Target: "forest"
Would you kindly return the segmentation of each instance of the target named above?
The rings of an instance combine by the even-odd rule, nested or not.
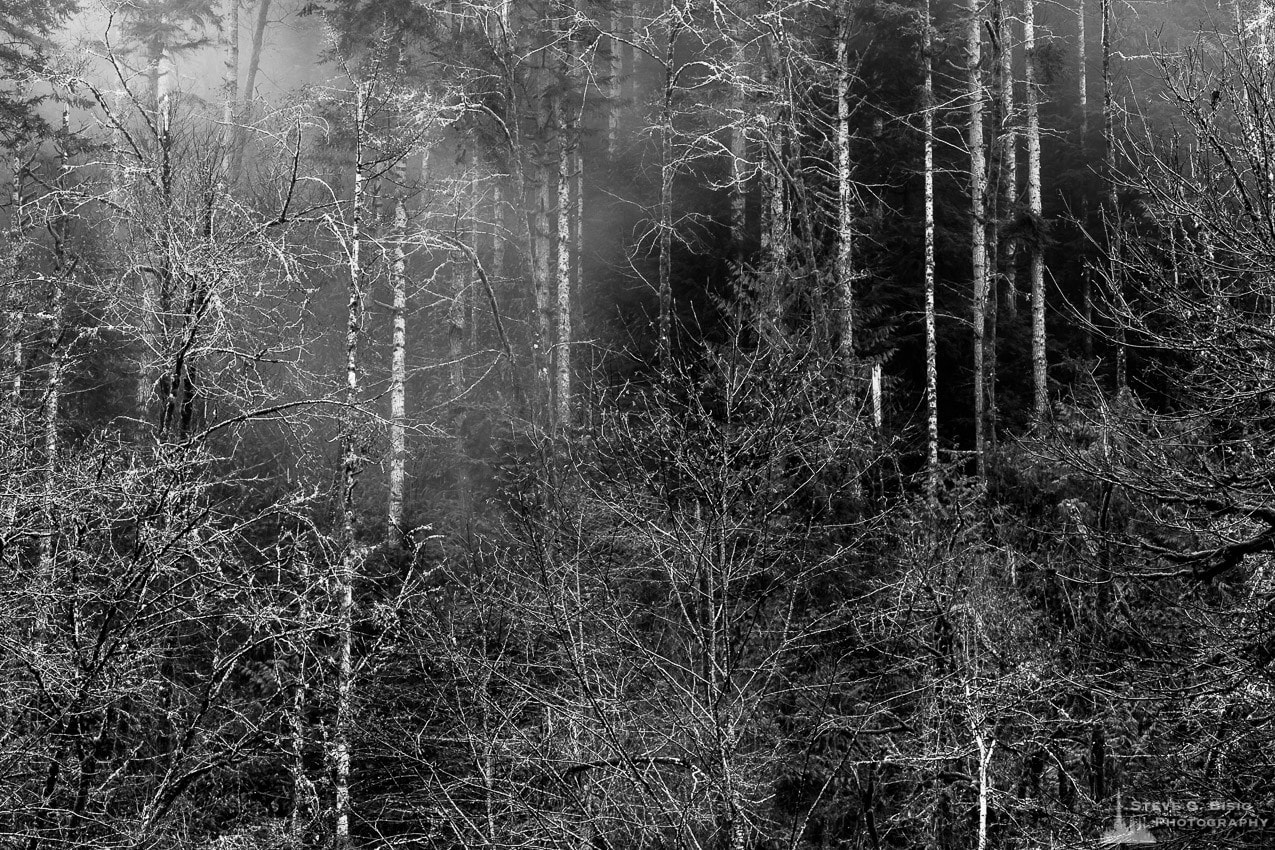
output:
[[[1275,6],[1261,0],[10,0],[0,14],[0,847],[18,850],[220,850],[540,848],[547,850],[1043,850],[1152,844],[1205,849],[1275,847]]]

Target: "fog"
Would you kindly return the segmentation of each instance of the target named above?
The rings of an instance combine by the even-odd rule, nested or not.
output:
[[[251,92],[242,91],[246,87],[261,2],[245,1],[240,11],[238,33],[240,98],[261,103],[277,103],[307,85],[321,84],[337,73],[334,66],[321,60],[328,40],[321,16],[301,14],[305,4],[296,0],[268,0],[266,25],[262,33],[259,64]],[[123,32],[120,2],[90,2],[70,20],[58,42],[67,45],[69,64],[87,81],[105,91],[120,91],[120,75],[125,77],[131,90],[140,96],[147,89],[147,47],[126,41]],[[188,29],[184,35],[191,45],[170,50],[174,89],[180,99],[219,102],[223,97],[227,50],[225,33],[231,22],[224,3],[218,18]],[[112,58],[119,72],[112,67]]]

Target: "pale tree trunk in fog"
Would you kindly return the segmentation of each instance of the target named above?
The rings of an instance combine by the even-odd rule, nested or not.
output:
[[[451,416],[455,449],[455,473],[456,496],[463,522],[468,526],[471,507],[471,484],[465,446],[464,396],[467,390],[464,364],[467,353],[467,329],[472,320],[470,305],[472,265],[470,259],[473,246],[466,245],[470,228],[463,225],[454,236],[463,249],[453,252],[450,271],[451,285],[451,297],[448,312],[449,379],[452,402]],[[463,188],[458,193],[457,222],[464,222],[464,211],[471,209],[476,199],[468,196],[472,183],[467,172],[459,178]],[[466,170],[474,167],[472,161],[464,164]]]
[[[176,75],[169,50],[161,47],[152,57],[150,69],[155,118],[157,167],[156,183],[161,196],[159,209],[157,259],[150,271],[136,275],[139,288],[141,351],[138,360],[138,379],[136,389],[136,412],[140,436],[151,419],[156,392],[156,357],[161,347],[161,312],[167,308],[168,268],[170,239],[168,213],[172,198],[171,145],[170,135]]]
[[[236,126],[240,117],[240,95],[238,90],[240,67],[239,33],[241,0],[226,0],[227,6],[225,30],[223,35],[225,51],[224,61],[222,126],[220,131],[221,157],[221,180],[224,190],[235,182],[232,170],[236,165],[234,149],[238,134]]]
[[[391,547],[400,548],[404,545],[403,511],[404,504],[406,448],[406,320],[407,286],[405,241],[408,222],[406,202],[406,157],[395,164],[393,171],[395,191],[392,235],[393,245],[390,272],[392,337],[391,348],[388,493],[386,541]]]
[[[349,228],[344,235],[349,270],[346,334],[346,386],[342,446],[342,550],[333,584],[333,593],[336,598],[336,632],[337,654],[335,720],[332,733],[332,757],[334,793],[334,845],[340,850],[349,846],[351,738],[353,721],[353,581],[363,552],[356,539],[355,489],[363,464],[359,442],[357,409],[361,390],[359,349],[364,315],[364,294],[365,272],[361,255],[362,229],[366,190],[364,154],[368,92],[361,82],[356,82],[354,126],[354,181]]]
[[[1114,112],[1111,70],[1111,56],[1112,0],[1101,0],[1102,30],[1103,133],[1107,190],[1107,226],[1109,230],[1109,269],[1112,297],[1117,303],[1123,299],[1123,274],[1121,266],[1122,240],[1122,226],[1117,194],[1114,131]],[[1122,391],[1127,385],[1127,354],[1124,329],[1122,323],[1116,328],[1116,388]]]
[[[572,199],[573,171],[577,148],[573,124],[559,96],[557,100],[557,121],[559,128],[556,223],[557,247],[556,315],[557,321],[556,345],[554,349],[556,425],[560,430],[569,428],[572,421],[572,293],[573,261],[572,220],[575,209]]]
[[[262,50],[271,7],[271,0],[259,0],[257,15],[254,26],[253,37],[243,93],[243,98],[248,101],[255,97],[255,84],[260,65]]]
[[[491,278],[493,282],[500,282],[505,274],[505,247],[506,233],[505,226],[506,218],[504,176],[500,175],[493,181],[492,196],[492,212],[491,216],[492,230],[490,248],[491,252],[490,259]]]
[[[970,190],[973,309],[975,452],[979,478],[986,478],[986,401],[984,340],[987,286],[985,217],[985,189],[986,185],[983,123],[984,91],[980,64],[982,29],[979,0],[968,0],[968,11],[966,53],[967,93],[969,100],[968,146],[970,157]]]
[[[659,246],[657,354],[658,362],[662,368],[668,366],[671,354],[672,296],[671,281],[673,230],[672,213],[674,172],[673,153],[673,103],[676,83],[675,48],[680,29],[674,22],[670,8],[666,31],[666,46],[664,60],[664,86],[661,110],[661,145],[660,162],[661,184],[659,214]]]
[[[1035,0],[1023,0],[1024,25],[1024,45],[1026,57],[1025,90],[1027,117],[1027,147],[1028,161],[1027,194],[1028,211],[1037,230],[1030,244],[1030,280],[1032,304],[1032,352],[1034,397],[1033,418],[1037,428],[1043,425],[1048,409],[1047,388],[1043,238],[1040,125],[1038,104],[1039,94],[1036,77],[1035,16]]]
[[[622,40],[621,28],[623,16],[618,6],[614,6],[609,13],[609,51],[607,55],[607,72],[606,125],[607,155],[612,161],[617,156],[622,94]]]
[[[558,169],[556,163],[550,164],[552,145],[551,114],[553,109],[550,91],[543,90],[540,97],[539,133],[540,137],[535,179],[535,198],[533,203],[532,228],[534,234],[533,253],[533,288],[537,319],[537,337],[534,346],[534,359],[541,404],[552,410],[552,388],[550,373],[554,339],[553,302],[550,290],[552,278],[551,269],[552,250],[550,216]]]
[[[935,307],[935,241],[934,154],[933,136],[934,128],[934,105],[932,71],[932,38],[930,0],[925,1],[922,42],[923,76],[922,105],[924,144],[924,175],[925,237],[924,276],[925,308],[927,442],[927,497],[931,507],[936,507],[939,475],[938,440],[936,324]]]
[[[235,107],[234,125],[231,133],[229,173],[236,178],[239,174],[247,141],[247,126],[252,117],[255,88],[272,0],[260,0],[257,11],[243,88],[238,90],[239,94]],[[239,76],[238,25],[237,20],[232,29],[236,33],[235,46],[236,84]]]
[[[584,245],[585,223],[584,170],[583,150],[577,130],[572,167],[574,200],[571,254],[572,260],[572,304],[579,304],[584,294]],[[578,309],[573,318],[572,333],[572,340],[582,337],[583,329],[575,324],[575,319],[583,319]],[[573,365],[580,366],[573,358]],[[579,412],[574,416],[579,418]]]

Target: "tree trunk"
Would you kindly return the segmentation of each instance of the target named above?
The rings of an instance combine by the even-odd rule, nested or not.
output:
[[[926,0],[923,23],[922,46],[923,76],[922,107],[924,138],[924,180],[925,230],[924,267],[926,367],[927,451],[927,497],[931,508],[937,507],[937,496],[939,480],[935,292],[935,219],[934,174],[934,105],[932,71],[932,40],[930,0]]]
[[[59,164],[56,186],[56,216],[50,230],[53,240],[53,270],[50,295],[49,346],[44,424],[44,462],[42,504],[42,528],[39,549],[36,631],[38,640],[43,640],[48,631],[51,618],[50,600],[54,582],[54,557],[58,523],[57,510],[57,475],[61,452],[59,424],[66,345],[65,334],[66,283],[70,268],[67,250],[68,228],[68,188],[70,135],[68,111],[64,108],[57,148]]]
[[[849,100],[852,74],[849,60],[850,10],[847,3],[842,0],[838,7],[839,20],[836,50],[838,75],[837,98],[837,129],[836,133],[839,211],[838,224],[837,280],[841,304],[840,331],[840,346],[843,359],[847,363],[852,362],[855,354],[854,340],[853,245],[854,215],[850,152],[850,115]]]
[[[22,332],[25,316],[20,287],[17,279],[21,269],[21,245],[23,238],[22,212],[24,168],[21,158],[15,150],[12,157],[12,180],[10,188],[10,224],[8,232],[9,242],[7,253],[4,309],[5,313],[5,352],[8,358],[7,369],[9,406],[8,413],[8,432],[12,439],[16,440],[20,430],[23,381],[23,369],[25,357]]]
[[[557,106],[559,132],[557,182],[557,264],[556,305],[557,331],[554,362],[555,372],[555,419],[557,429],[567,429],[571,426],[572,390],[572,288],[573,265],[572,220],[575,208],[572,200],[573,168],[575,162],[576,144],[572,124],[559,96]]]
[[[969,0],[968,9],[966,55],[967,91],[969,102],[968,144],[970,156],[970,188],[973,309],[975,456],[978,477],[986,479],[986,402],[984,342],[987,286],[985,218],[984,199],[986,180],[983,123],[984,91],[980,64],[982,29],[979,0]]]
[[[661,111],[661,153],[660,157],[661,177],[659,240],[658,321],[658,362],[661,368],[667,368],[670,364],[672,324],[672,298],[671,279],[673,232],[672,212],[674,168],[673,157],[673,104],[676,81],[674,64],[676,43],[680,30],[670,17],[667,29],[664,62],[664,87]]]
[[[290,682],[290,705],[288,711],[288,722],[291,750],[292,808],[289,819],[289,832],[295,847],[301,847],[309,820],[307,809],[312,808],[314,802],[313,787],[309,780],[305,764],[306,663],[308,651],[306,645],[310,624],[310,615],[308,599],[310,580],[309,561],[305,551],[298,555],[296,541],[291,541],[291,558],[297,565],[298,633],[292,645],[292,666]]]
[[[239,117],[239,97],[238,87],[240,67],[239,33],[241,0],[225,0],[228,6],[224,36],[226,50],[223,83],[223,102],[222,127],[220,132],[221,156],[221,181],[224,189],[234,184],[232,169],[236,164],[233,152],[237,133],[235,127]]]
[[[1015,219],[1018,209],[1018,134],[1014,119],[1014,83],[1012,29],[1004,9],[1005,0],[999,0],[997,7],[999,42],[999,72],[1000,164],[999,183],[1000,193],[998,223],[1004,219]],[[1000,267],[1003,271],[1003,292],[1000,297],[1007,319],[1016,319],[1018,306],[1016,241],[997,238]]]
[[[747,169],[746,90],[744,82],[747,72],[745,48],[741,32],[731,35],[732,86],[731,97],[732,114],[729,132],[729,145],[731,160],[730,218],[732,242],[734,246],[736,262],[742,267],[745,257],[747,218]]]
[[[346,384],[344,424],[342,439],[342,552],[334,578],[333,591],[336,598],[336,636],[338,659],[336,674],[336,705],[333,732],[334,833],[333,844],[339,850],[349,847],[349,825],[352,806],[349,785],[353,723],[353,581],[362,550],[356,538],[354,493],[363,466],[356,413],[361,390],[359,350],[364,310],[364,271],[361,255],[362,226],[366,189],[364,152],[367,117],[366,91],[360,82],[355,89],[355,167],[350,228],[345,236],[349,271],[346,336]]]
[[[260,0],[258,7],[243,88],[239,90],[239,99],[236,105],[231,144],[231,157],[230,174],[237,176],[240,171],[245,147],[247,143],[246,135],[248,123],[252,116],[252,106],[255,95],[255,88],[271,4],[271,0]],[[236,65],[239,60],[236,49]],[[236,34],[239,27],[236,23]]]
[[[391,347],[388,493],[386,543],[393,548],[401,548],[404,543],[404,527],[403,523],[406,451],[406,414],[405,397],[406,375],[406,254],[404,245],[408,222],[406,203],[406,159],[397,162],[394,171],[395,195],[393,221],[393,251],[390,271],[392,336]]]
[[[537,317],[537,336],[533,347],[540,401],[548,410],[552,410],[550,371],[554,340],[554,327],[553,302],[550,291],[552,251],[550,213],[553,203],[553,187],[556,183],[558,171],[557,163],[550,166],[548,160],[552,147],[550,123],[548,115],[552,108],[548,101],[551,95],[546,91],[543,95],[540,154],[535,182],[536,197],[532,214],[534,238],[533,262],[534,266],[533,287]]]
[[[978,761],[978,827],[976,839],[976,850],[986,850],[988,837],[987,833],[990,792],[989,766],[997,744],[995,740],[990,741],[980,732],[975,738]]]
[[[1117,192],[1115,143],[1114,138],[1114,112],[1111,70],[1111,37],[1112,17],[1111,0],[1101,0],[1102,29],[1103,135],[1105,155],[1105,174],[1107,185],[1107,226],[1109,231],[1108,248],[1109,275],[1113,301],[1118,305],[1123,301],[1123,273],[1121,264],[1122,244],[1122,225]],[[1117,318],[1116,337],[1116,368],[1115,383],[1118,392],[1127,386],[1127,358],[1124,323]]]
[[[1025,89],[1027,120],[1027,147],[1028,161],[1027,194],[1028,210],[1035,232],[1030,242],[1030,278],[1032,305],[1032,350],[1034,402],[1033,407],[1033,420],[1037,428],[1043,427],[1048,410],[1043,247],[1044,230],[1041,177],[1041,151],[1035,45],[1035,0],[1023,0],[1024,28],[1024,47],[1026,56]]]
[[[609,51],[607,55],[607,71],[606,126],[607,156],[613,163],[618,152],[618,144],[622,96],[621,92],[622,68],[621,54],[622,36],[620,30],[623,18],[619,6],[614,6],[609,13]]]
[[[468,303],[471,286],[471,263],[467,251],[455,251],[451,259],[451,298],[448,311],[449,378],[451,395],[453,400],[450,413],[455,449],[455,475],[456,497],[463,526],[468,529],[471,516],[471,483],[469,475],[469,464],[465,446],[465,423],[463,398],[467,390],[464,363],[466,355],[467,325],[470,315]],[[457,221],[462,220],[463,210],[471,207],[473,200],[467,201],[462,191],[459,195],[461,208],[457,213]],[[456,240],[463,245],[467,233],[461,231],[456,233]],[[462,176],[463,183],[468,187],[470,182]]]
[[[1087,69],[1087,61],[1085,23],[1085,0],[1077,0],[1077,92],[1078,98],[1080,151],[1083,157],[1087,147],[1088,133]]]

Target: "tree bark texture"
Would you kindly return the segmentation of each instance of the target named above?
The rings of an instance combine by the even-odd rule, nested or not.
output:
[[[1027,185],[1028,212],[1036,232],[1030,243],[1029,270],[1032,304],[1033,419],[1038,428],[1044,425],[1048,410],[1043,240],[1044,232],[1041,175],[1041,151],[1038,86],[1036,65],[1035,0],[1023,0],[1024,45],[1026,57],[1025,86],[1028,166]]]
[[[986,429],[987,423],[985,351],[984,344],[987,286],[985,215],[985,197],[986,181],[984,131],[983,127],[985,94],[981,66],[982,29],[980,0],[968,0],[967,40],[966,47],[967,96],[969,100],[968,146],[970,158],[969,181],[971,219],[971,257],[973,300],[972,319],[973,327],[975,447],[977,472],[980,478],[986,478]]]

